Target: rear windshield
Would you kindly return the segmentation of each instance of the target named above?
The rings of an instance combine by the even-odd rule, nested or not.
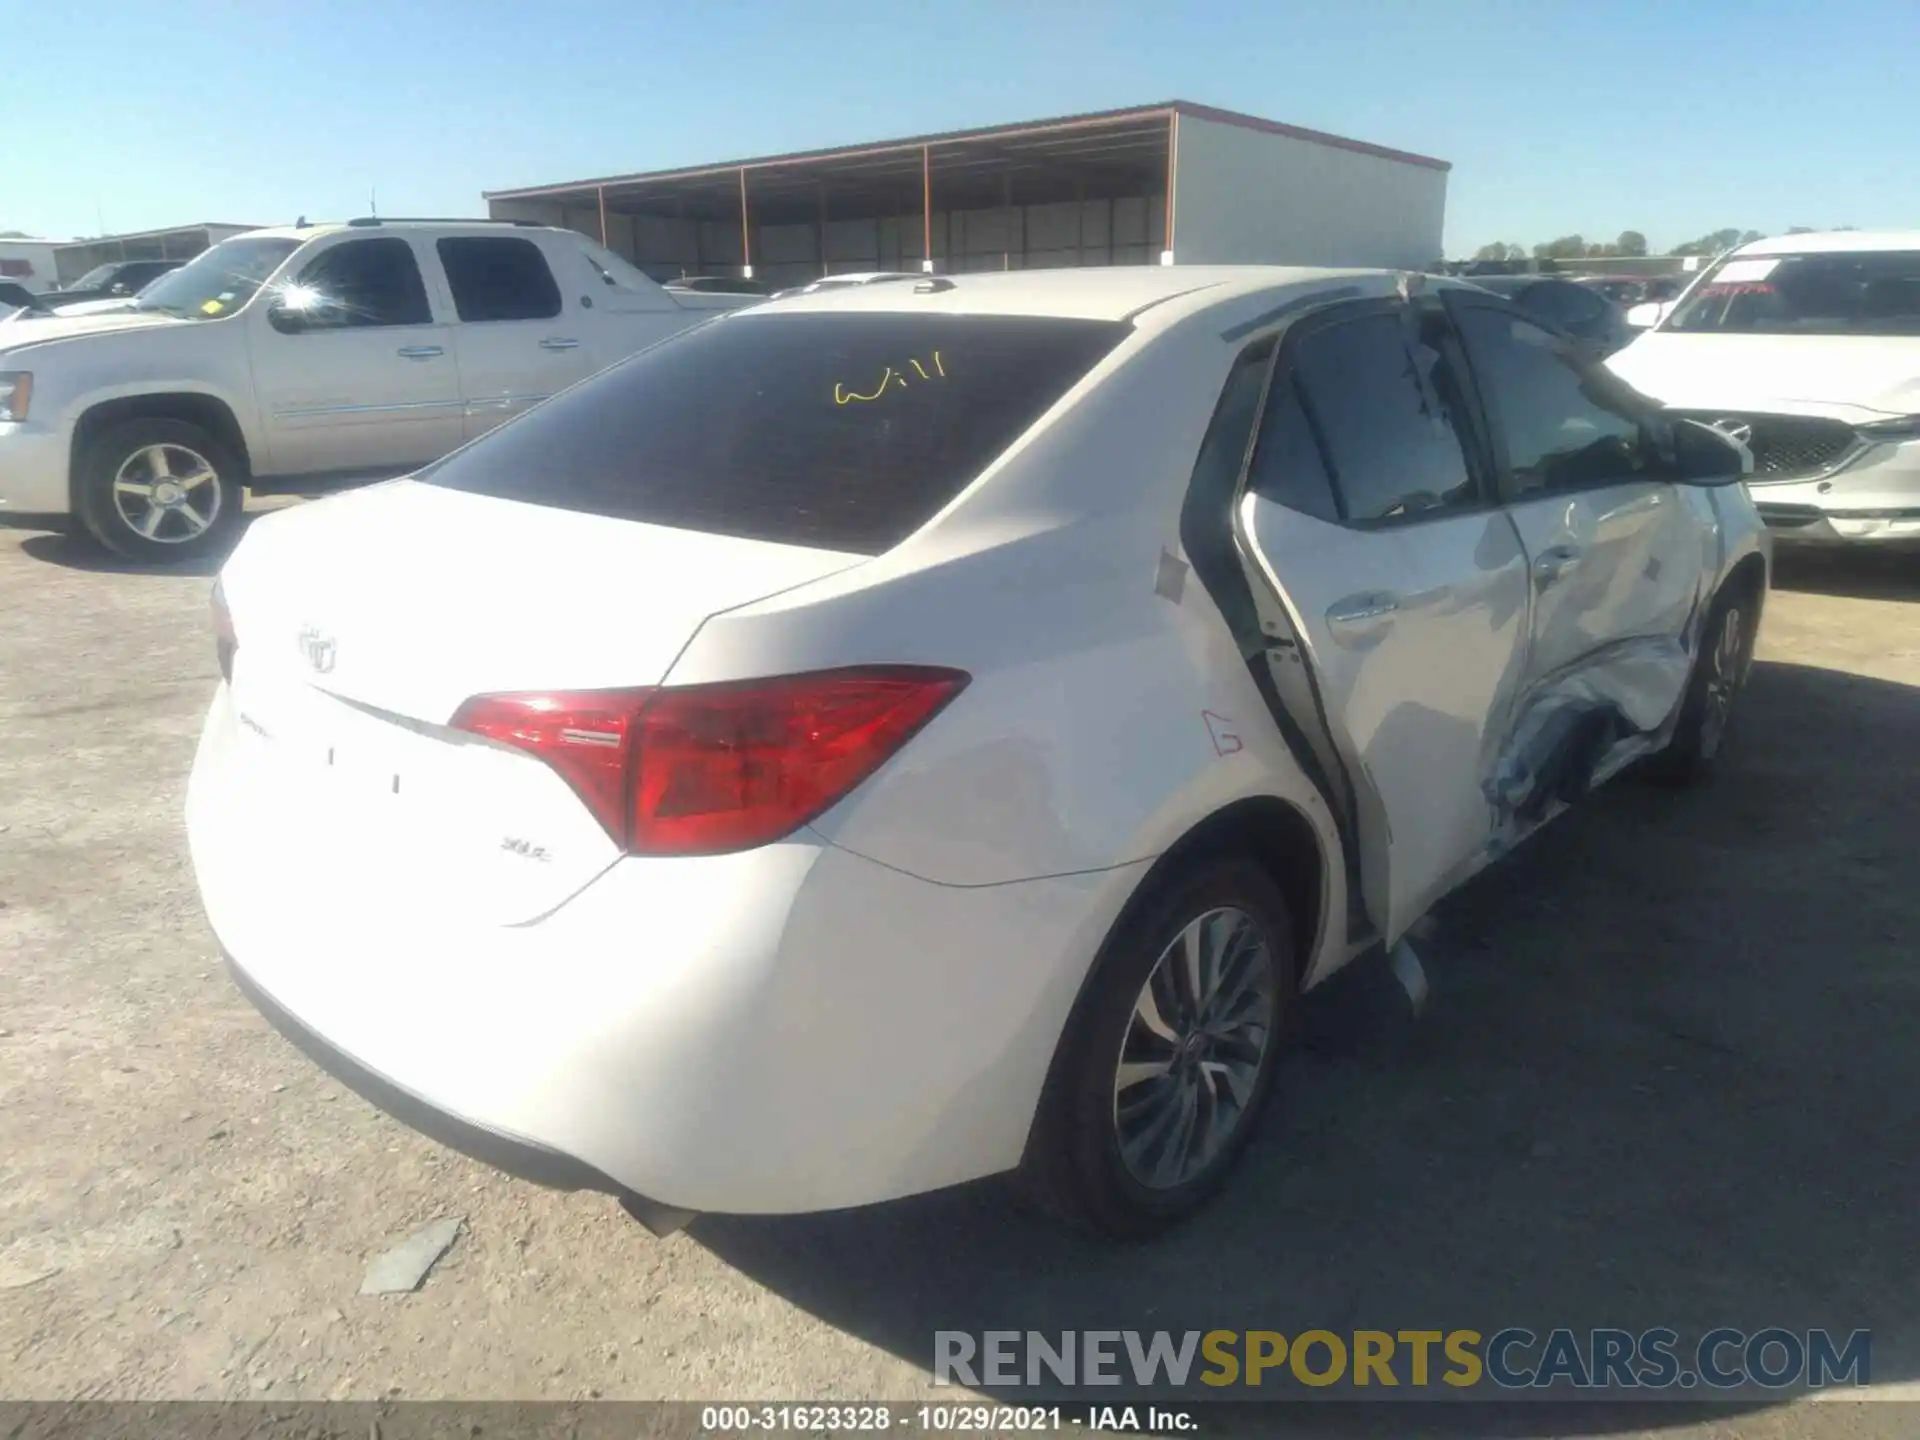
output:
[[[888,550],[937,513],[1130,332],[1125,323],[1037,317],[850,313],[774,315],[745,312],[699,326],[556,397],[420,474],[419,479],[442,487],[679,528],[866,554]]]
[[[1862,252],[1740,257],[1727,259],[1704,277],[1670,319],[1665,329],[1692,332],[1827,335],[1831,336],[1920,335],[1920,251]]]

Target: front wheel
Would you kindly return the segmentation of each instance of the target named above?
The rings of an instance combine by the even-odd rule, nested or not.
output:
[[[152,564],[186,563],[222,545],[239,522],[244,493],[238,460],[216,436],[185,421],[153,418],[132,420],[106,430],[83,446],[76,478],[76,508],[88,532],[105,548],[127,559]]]
[[[1200,862],[1160,881],[1123,918],[1106,944],[1060,1045],[1023,1170],[1027,1191],[1056,1215],[1111,1238],[1141,1238],[1157,1232],[1196,1212],[1218,1189],[1245,1145],[1267,1097],[1294,1007],[1296,967],[1286,900],[1263,868],[1240,857],[1219,857]]]
[[[1700,647],[1673,738],[1667,748],[1649,760],[1647,770],[1654,779],[1672,786],[1698,783],[1710,773],[1722,747],[1736,697],[1744,685],[1752,661],[1758,621],[1758,601],[1753,592],[1743,587],[1722,592],[1715,600],[1701,631]]]

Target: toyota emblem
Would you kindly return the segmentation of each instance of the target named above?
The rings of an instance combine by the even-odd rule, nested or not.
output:
[[[333,670],[336,660],[336,643],[332,637],[312,626],[302,628],[297,638],[297,647],[315,673],[325,674]]]
[[[1750,443],[1753,429],[1750,423],[1731,417],[1726,417],[1712,422],[1711,427],[1728,438],[1744,446]]]

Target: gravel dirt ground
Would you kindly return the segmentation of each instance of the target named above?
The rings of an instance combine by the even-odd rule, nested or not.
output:
[[[1875,1384],[1920,1394],[1920,978],[1920,564],[1847,560],[1784,566],[1722,775],[1706,789],[1675,796],[1624,782],[1447,902],[1426,948],[1434,997],[1417,1025],[1378,1002],[1379,977],[1360,971],[1316,999],[1279,1097],[1236,1184],[1205,1219],[1151,1248],[1102,1250],[1010,1211],[989,1185],[867,1211],[787,1220],[708,1219],[656,1241],[604,1198],[539,1191],[434,1147],[339,1088],[268,1027],[225,976],[196,900],[179,823],[186,769],[214,679],[206,575],[119,570],[63,537],[17,523],[0,529],[0,1305],[0,1398],[908,1398],[925,1395],[935,1328],[1232,1328],[1709,1326],[1872,1328]],[[1516,1406],[1481,1433],[1920,1434],[1920,1405],[1799,1404],[1703,1419],[1677,1411],[1549,1424]],[[367,1262],[426,1223],[451,1217],[462,1231],[418,1294],[360,1296]],[[1258,1428],[1318,1434],[1327,1421],[1285,1405]],[[1382,1434],[1409,1428],[1376,1410]]]

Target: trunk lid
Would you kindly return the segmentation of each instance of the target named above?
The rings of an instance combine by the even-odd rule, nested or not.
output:
[[[567,899],[619,856],[618,848],[564,779],[534,756],[449,728],[459,704],[476,694],[648,687],[660,683],[705,618],[844,569],[864,557],[644,525],[399,481],[261,519],[221,575],[238,645],[231,687],[238,743],[266,826],[310,868],[318,890],[387,909],[431,909],[500,924],[531,920]]]

